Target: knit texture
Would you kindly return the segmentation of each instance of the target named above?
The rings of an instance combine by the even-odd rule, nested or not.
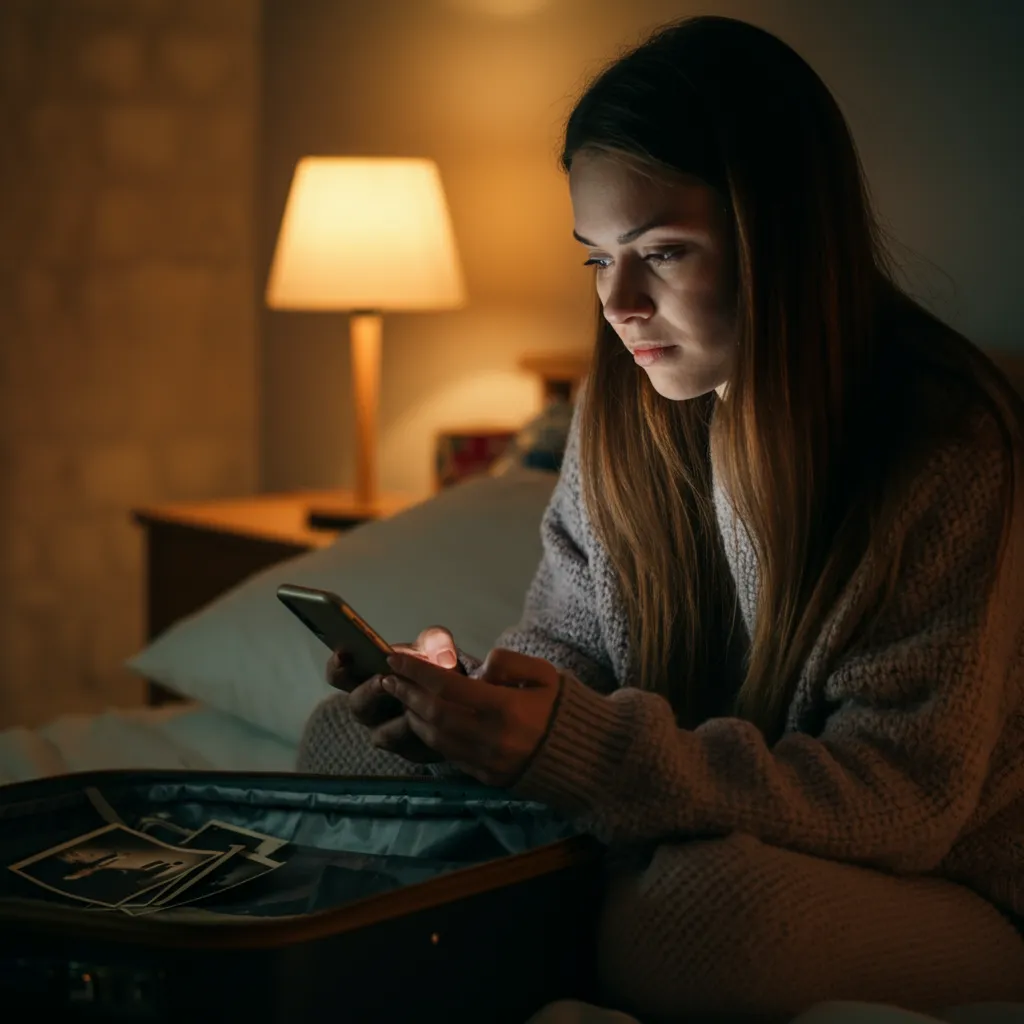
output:
[[[557,486],[542,521],[543,559],[526,599],[523,618],[495,644],[551,661],[562,670],[561,691],[548,733],[513,792],[549,803],[605,842],[657,847],[632,906],[653,900],[667,909],[642,922],[650,941],[621,935],[616,948],[654,986],[653,976],[625,948],[633,940],[649,959],[679,965],[689,942],[700,939],[671,895],[709,886],[717,876],[713,860],[694,864],[687,840],[741,834],[761,848],[805,855],[802,870],[822,859],[843,862],[847,872],[827,876],[854,894],[857,875],[917,886],[923,876],[959,883],[985,898],[946,883],[934,913],[958,920],[944,905],[955,891],[971,904],[1024,915],[1024,566],[1020,493],[1001,573],[993,572],[1003,518],[1004,460],[989,431],[935,447],[901,511],[908,528],[896,594],[870,637],[839,648],[836,643],[865,580],[855,573],[826,621],[799,677],[783,736],[771,747],[754,725],[733,717],[712,718],[693,730],[681,730],[667,701],[634,686],[634,657],[614,571],[586,516],[580,483],[578,435],[574,428]],[[299,754],[304,771],[359,774],[377,757],[338,696],[327,701],[312,715]],[[715,506],[744,624],[753,633],[758,587],[756,555],[726,495],[716,485]],[[806,901],[796,887],[790,897],[771,894],[775,917],[796,927]],[[854,924],[887,920],[900,904],[891,890],[881,903],[865,902]],[[983,942],[971,955],[1002,962],[980,936],[963,935],[961,943]],[[995,998],[989,993],[960,990],[958,998]],[[931,978],[951,966],[933,957]],[[740,896],[722,894],[718,914]],[[1024,945],[1008,925],[1003,941]],[[985,597],[991,584],[996,596],[987,615]],[[463,665],[474,671],[479,663],[465,655]]]
[[[598,935],[601,1002],[634,1013],[643,1021],[732,1022],[784,1022],[818,1002],[844,999],[895,1005],[928,1013],[967,1003],[1024,1000],[1024,941],[993,905],[965,887],[941,879],[891,874],[769,846],[750,836],[737,832],[726,838],[660,844],[644,869],[623,873],[609,888]]]
[[[546,738],[515,790],[524,796],[547,801],[606,842],[634,842],[741,832],[795,851],[905,873],[936,873],[967,884],[1005,908],[1024,915],[1024,566],[1019,493],[1011,540],[997,580],[994,571],[1003,518],[1004,458],[990,434],[980,430],[973,441],[948,442],[931,453],[902,512],[909,526],[897,594],[869,639],[840,650],[833,648],[864,581],[856,574],[828,618],[800,676],[782,738],[770,748],[756,726],[735,718],[712,718],[693,731],[679,729],[667,701],[629,685],[633,667],[626,620],[610,564],[584,513],[575,436],[543,524],[544,557],[519,626],[499,639],[497,644],[546,658],[564,668],[561,698]],[[757,592],[757,561],[746,530],[716,482],[715,505],[744,623],[753,632]],[[987,616],[985,594],[994,582],[995,598]]]

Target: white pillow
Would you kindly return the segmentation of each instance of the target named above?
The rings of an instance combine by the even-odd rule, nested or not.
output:
[[[339,592],[388,642],[407,642],[428,625],[447,625],[463,650],[482,657],[505,628],[519,620],[525,593],[541,556],[539,523],[555,483],[556,474],[520,469],[498,478],[484,477],[460,484],[393,518],[363,525],[340,536],[334,545],[292,558],[255,575],[198,612],[178,622],[126,664],[147,679],[297,743],[307,717],[317,703],[332,692],[323,679],[328,650],[275,598],[276,587],[285,581]]]

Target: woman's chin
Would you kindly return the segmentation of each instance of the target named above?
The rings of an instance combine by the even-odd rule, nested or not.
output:
[[[684,401],[694,399],[713,391],[721,382],[717,380],[709,379],[696,380],[689,376],[670,372],[656,366],[646,371],[652,386],[659,395],[671,401]]]

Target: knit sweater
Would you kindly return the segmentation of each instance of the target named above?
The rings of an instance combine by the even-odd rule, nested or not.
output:
[[[587,517],[581,490],[577,430],[573,429],[558,483],[542,521],[543,558],[527,595],[522,620],[495,644],[549,660],[562,671],[559,697],[546,735],[513,792],[548,803],[606,843],[649,843],[741,833],[793,851],[900,873],[937,875],[969,886],[1005,910],[1024,916],[1024,522],[1019,499],[1001,572],[993,573],[1003,518],[1004,457],[988,434],[935,446],[901,511],[908,528],[896,593],[870,637],[837,650],[836,641],[865,581],[862,570],[854,574],[828,617],[800,673],[781,738],[771,746],[753,724],[735,717],[714,717],[692,730],[680,729],[666,699],[634,686],[634,654],[614,571]],[[315,710],[300,747],[299,769],[340,774],[425,770],[370,747],[364,730],[349,719],[344,694]],[[715,506],[746,632],[753,635],[758,591],[757,559],[746,530],[717,483]],[[996,592],[987,616],[985,594],[991,584]],[[480,663],[467,657],[463,663],[474,672]]]

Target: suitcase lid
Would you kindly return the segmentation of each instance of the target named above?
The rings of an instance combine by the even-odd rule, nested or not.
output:
[[[462,779],[384,778],[340,778],[297,774],[173,771],[104,771],[33,780],[0,788],[0,923],[45,931],[72,929],[96,938],[122,939],[130,935],[160,946],[251,948],[300,942],[357,928],[463,897],[595,861],[602,848],[544,805],[512,798],[507,792]],[[66,888],[77,886],[78,900],[40,888],[39,878],[52,879],[52,858],[34,859],[42,852],[66,844],[111,825],[117,837],[123,828],[174,844],[174,834],[194,833],[213,821],[285,843],[265,856],[281,865],[228,890],[173,908],[129,913],[124,906],[99,908],[82,899],[84,881],[57,883]],[[247,859],[259,851],[245,838]],[[6,868],[33,861],[16,872]]]

